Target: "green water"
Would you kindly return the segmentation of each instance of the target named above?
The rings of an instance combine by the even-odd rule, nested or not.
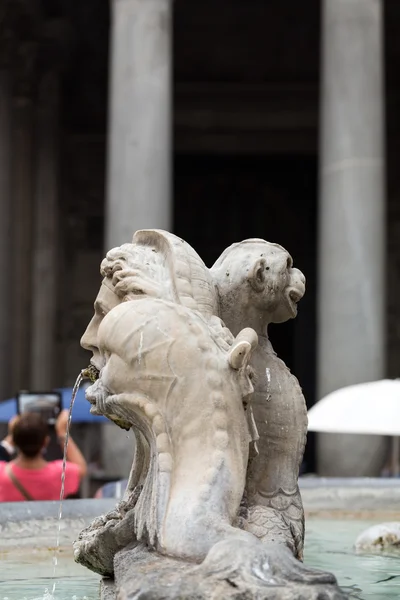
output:
[[[385,555],[356,555],[352,548],[355,538],[373,522],[326,520],[308,520],[305,552],[305,562],[312,566],[335,573],[340,585],[348,591],[352,597],[364,600],[394,600],[400,598],[400,557]],[[51,593],[54,581],[52,577],[53,569],[53,553],[48,550],[30,550],[25,548],[17,551],[0,552],[0,600],[53,600]],[[82,567],[74,563],[71,549],[62,547],[59,555],[57,570],[57,582],[54,600],[99,600],[99,577]]]
[[[340,585],[348,591],[356,598],[364,600],[396,600],[400,598],[400,554],[355,554],[353,547],[354,542],[358,535],[370,526],[383,521],[337,520],[309,520],[307,524],[307,531],[305,549],[305,562],[311,566],[335,573]]]
[[[100,577],[74,562],[73,558],[72,549],[61,548],[58,557],[56,584],[55,596],[51,594],[53,587],[53,551],[45,550],[30,550],[25,548],[17,551],[0,552],[0,600],[54,600],[99,600],[99,587]]]

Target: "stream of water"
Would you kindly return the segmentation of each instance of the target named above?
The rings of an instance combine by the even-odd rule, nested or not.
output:
[[[60,499],[58,521],[59,521],[57,537],[53,558],[53,577],[54,581],[51,596],[49,596],[48,600],[53,600],[56,588],[56,572],[58,561],[58,556],[60,545],[61,521],[65,487],[65,477],[67,458],[68,440],[69,442],[70,428],[73,408],[76,396],[83,378],[83,372],[81,372],[78,377],[73,388],[69,410],[64,446],[63,461],[63,465],[61,479],[61,484]]]

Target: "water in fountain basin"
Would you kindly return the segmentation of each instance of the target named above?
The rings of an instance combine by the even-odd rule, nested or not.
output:
[[[305,561],[307,565],[335,573],[340,585],[344,587],[354,600],[397,600],[400,596],[400,561],[397,555],[389,555],[384,553],[356,555],[353,548],[354,541],[361,532],[376,522],[359,520],[311,519],[307,519],[307,531],[305,549]],[[100,577],[74,562],[71,543],[64,540],[61,545],[57,570],[59,579],[55,598],[49,591],[44,594],[45,588],[51,589],[52,581],[48,572],[49,551],[46,547],[42,549],[22,548],[5,552],[0,551],[1,570],[0,581],[0,600],[90,600],[99,600],[99,581]]]
[[[84,377],[82,371],[78,377],[73,388],[69,410],[63,456],[63,465],[61,479],[61,483],[60,500],[58,522],[59,520],[57,538],[53,558],[53,575],[54,581],[51,595],[44,599],[47,600],[53,600],[56,587],[56,571],[58,560],[58,554],[60,546],[61,518],[62,520],[62,509],[64,497],[65,485],[65,477],[67,457],[67,452],[72,414],[75,399],[81,383]]]
[[[359,520],[355,517],[351,519],[342,520],[336,519],[307,519],[306,524],[306,538],[304,558],[306,564],[335,574],[341,586],[349,593],[351,598],[356,598],[362,600],[394,600],[400,598],[400,555],[398,551],[387,551],[357,554],[354,549],[354,543],[359,534],[376,522]]]
[[[52,589],[53,581],[48,568],[50,554],[48,548],[38,549],[26,548],[4,552],[0,552],[1,567],[0,584],[0,600],[6,599],[11,600],[99,600],[99,576],[74,562],[71,544],[65,545],[65,539],[60,548],[57,569],[57,585],[55,593]]]

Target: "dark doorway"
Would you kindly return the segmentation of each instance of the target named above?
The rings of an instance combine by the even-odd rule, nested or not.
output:
[[[301,382],[308,406],[315,402],[316,317],[315,302],[316,288],[317,168],[316,157],[293,156],[289,157],[183,156],[177,155],[175,159],[174,232],[189,242],[201,256],[207,265],[211,266],[223,250],[232,243],[250,237],[258,237],[281,244],[291,253],[295,265],[303,271],[307,279],[307,292],[299,307],[299,314],[296,320],[271,327],[270,335],[275,350]],[[314,470],[314,443],[310,435],[305,458],[305,471]]]

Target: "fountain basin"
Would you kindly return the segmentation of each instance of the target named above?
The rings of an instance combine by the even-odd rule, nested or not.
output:
[[[361,554],[355,552],[354,543],[359,534],[374,524],[390,521],[400,521],[400,479],[338,479],[304,478],[300,482],[307,520],[305,552],[305,564],[335,573],[339,583],[352,597],[368,600],[393,600],[400,597],[400,562],[398,553],[389,551]],[[2,570],[0,581],[0,600],[49,600],[53,582],[53,555],[57,537],[59,502],[54,502],[2,503],[0,513],[0,555]],[[57,584],[54,599],[59,600],[98,600],[99,596],[107,600],[114,597],[112,581],[101,582],[100,577],[74,563],[71,544],[81,529],[95,517],[112,509],[115,503],[112,499],[98,500],[68,500],[64,502],[60,536],[60,549],[56,574]]]
[[[53,560],[59,525],[59,502],[17,502],[0,504],[0,557],[1,565],[0,588],[0,600],[52,600],[53,576]],[[81,529],[89,524],[95,517],[112,509],[116,503],[111,498],[102,500],[67,500],[63,502],[63,515],[60,525],[60,546],[57,555],[56,578],[57,583],[54,598],[58,600],[90,600],[99,598],[100,577],[74,562],[72,548],[72,543]]]

